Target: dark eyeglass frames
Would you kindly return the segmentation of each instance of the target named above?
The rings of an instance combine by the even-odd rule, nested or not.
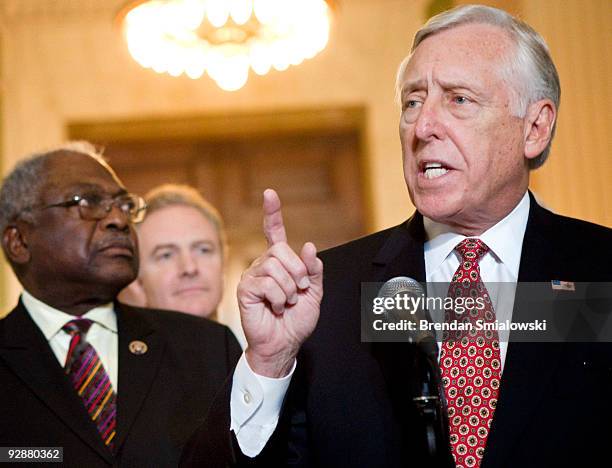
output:
[[[143,220],[146,210],[146,204],[143,198],[134,194],[126,193],[113,197],[93,193],[84,195],[74,195],[68,200],[36,208],[45,209],[59,207],[70,208],[74,206],[78,207],[80,217],[84,220],[99,220],[105,218],[115,205],[134,223],[138,223]]]

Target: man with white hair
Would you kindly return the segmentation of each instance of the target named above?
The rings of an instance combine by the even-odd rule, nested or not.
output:
[[[399,125],[405,181],[417,211],[406,223],[322,253],[318,260],[313,244],[306,244],[298,255],[288,247],[277,195],[272,191],[264,193],[264,229],[270,248],[245,271],[237,293],[248,347],[209,417],[183,454],[184,464],[198,466],[205,461],[297,464],[301,466],[419,466],[496,467],[595,466],[595,461],[607,458],[610,430],[605,428],[612,413],[609,397],[612,386],[612,354],[609,343],[554,343],[502,341],[496,332],[453,340],[447,337],[440,343],[439,363],[448,427],[433,456],[428,453],[423,419],[413,403],[416,376],[410,366],[413,347],[400,343],[369,343],[360,341],[360,286],[365,282],[384,282],[399,275],[420,281],[450,283],[449,298],[461,297],[462,290],[485,304],[481,311],[471,310],[479,320],[492,323],[504,304],[492,303],[485,284],[539,282],[548,285],[548,296],[567,290],[566,300],[577,302],[571,291],[580,282],[612,280],[612,230],[554,214],[540,206],[528,190],[530,171],[545,162],[554,132],[560,96],[559,79],[545,42],[531,27],[499,9],[472,5],[459,7],[432,18],[416,35],[411,52],[399,69],[397,85],[402,107]],[[525,309],[509,307],[513,323],[524,319]]]

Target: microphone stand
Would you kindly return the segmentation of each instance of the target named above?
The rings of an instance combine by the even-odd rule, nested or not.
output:
[[[450,447],[447,412],[438,363],[438,349],[435,335],[428,331],[408,332],[408,342],[414,344],[414,349],[411,375],[413,402],[425,426],[425,435],[428,454],[433,467],[455,467],[451,454]],[[377,297],[387,298],[402,295],[419,298],[425,295],[424,289],[420,283],[411,277],[398,276],[385,282],[379,291]],[[407,320],[417,324],[422,320],[432,321],[426,309],[420,308],[410,311],[390,307],[385,313],[386,317],[393,321]]]
[[[429,455],[436,466],[447,466],[450,446],[448,435],[448,419],[437,359],[437,343],[431,336],[427,336],[416,342],[416,348],[413,364],[414,377],[413,382],[413,401],[420,415],[425,427],[426,442]]]

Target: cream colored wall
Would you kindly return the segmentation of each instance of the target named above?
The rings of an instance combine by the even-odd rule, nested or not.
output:
[[[8,171],[21,155],[64,140],[68,122],[91,120],[138,119],[161,117],[302,108],[364,105],[369,115],[366,122],[368,194],[372,215],[371,230],[393,225],[406,218],[411,209],[402,177],[393,84],[396,67],[408,50],[414,30],[422,23],[426,0],[341,0],[328,49],[314,59],[282,73],[274,72],[264,77],[251,76],[246,87],[235,93],[222,92],[207,78],[196,81],[156,74],[140,68],[129,56],[112,19],[124,0],[1,0],[0,11],[3,37],[1,59],[3,104],[1,147],[3,171]],[[610,58],[605,46],[610,44],[611,3],[607,0],[526,0],[512,3],[512,12],[519,12],[548,38],[562,77],[563,96],[558,135],[549,164],[534,174],[533,186],[547,204],[562,212],[612,226],[610,146]],[[11,274],[6,274],[6,294],[2,298],[1,311],[15,302],[19,289]],[[491,3],[502,6],[509,2],[500,0]]]
[[[557,132],[549,161],[541,169],[534,172],[531,185],[545,203],[559,213],[592,221],[612,227],[612,112],[612,61],[610,57],[610,46],[612,42],[612,2],[608,0],[541,0],[523,2],[523,17],[542,34],[548,42],[561,78],[562,95]]]

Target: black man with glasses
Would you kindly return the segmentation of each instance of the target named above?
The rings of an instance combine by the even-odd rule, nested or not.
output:
[[[87,467],[120,466],[177,466],[182,446],[206,413],[209,405],[240,355],[240,347],[228,328],[202,318],[170,312],[130,307],[116,301],[116,294],[137,276],[138,252],[134,224],[141,221],[147,207],[140,196],[129,193],[92,144],[73,142],[24,160],[4,179],[0,193],[0,229],[4,254],[23,288],[18,305],[0,323],[0,447],[20,447],[25,461],[56,461],[61,457],[64,466]]]

